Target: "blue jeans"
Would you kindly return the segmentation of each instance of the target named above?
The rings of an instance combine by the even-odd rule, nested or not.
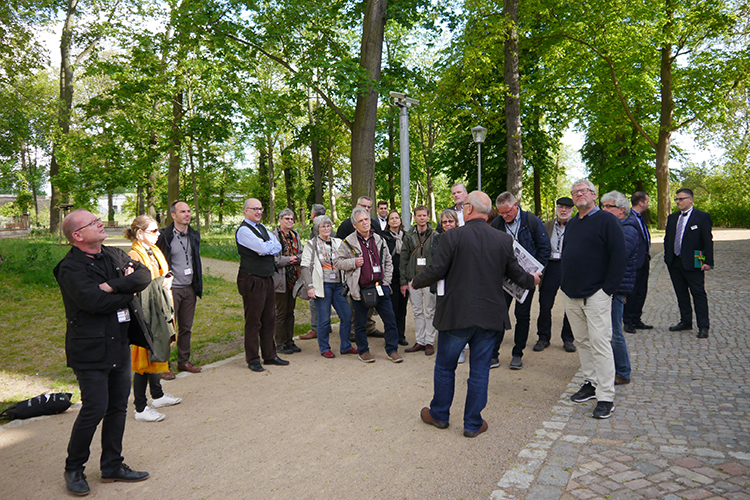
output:
[[[382,286],[383,296],[378,296],[377,300],[377,304],[375,308],[384,324],[385,350],[388,355],[398,351],[398,332],[396,324],[395,316],[390,298],[390,289],[386,286]],[[368,309],[362,300],[352,300],[351,302],[354,315],[354,321],[355,339],[359,353],[369,352],[369,347],[366,332],[366,328]]]
[[[340,294],[342,285],[339,283],[324,283],[324,298],[316,297],[315,304],[317,311],[317,326],[318,324],[317,336],[320,352],[323,353],[330,350],[329,339],[329,331],[331,316],[332,305],[341,320],[339,331],[340,339],[340,352],[344,353],[353,348],[349,339],[351,328],[351,310],[347,299]]]
[[[611,313],[612,321],[612,336],[611,343],[614,357],[616,373],[626,379],[630,379],[631,373],[631,368],[628,350],[622,329],[623,323],[623,316],[625,300],[627,296],[623,294],[614,294],[612,298],[612,309]]]
[[[438,331],[438,345],[434,371],[434,394],[430,407],[430,414],[437,422],[449,422],[450,413],[455,387],[455,372],[459,357],[468,342],[470,349],[470,371],[464,413],[464,429],[471,432],[479,430],[483,422],[481,411],[486,407],[489,375],[492,354],[499,332],[477,328]]]

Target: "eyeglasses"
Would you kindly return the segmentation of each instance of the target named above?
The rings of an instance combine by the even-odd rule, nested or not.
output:
[[[145,229],[147,230],[142,230],[146,233],[148,233],[155,234],[157,233],[161,230],[158,228],[151,230]]]
[[[291,222],[294,222],[294,218],[292,217],[283,217],[283,220]]]
[[[580,195],[584,194],[588,192],[594,193],[594,191],[589,188],[583,188],[581,189],[575,190],[571,190],[571,194],[574,195]]]
[[[262,207],[248,207],[247,210],[253,210],[257,212],[261,212],[265,209]]]
[[[684,200],[692,198],[690,197],[675,197],[674,200],[676,202],[682,201]]]
[[[72,232],[79,232],[82,230],[91,226],[96,226],[102,223],[101,219],[97,218],[91,222],[79,228]]]
[[[602,208],[610,209],[617,208],[617,205],[608,204],[604,204],[603,203]]]

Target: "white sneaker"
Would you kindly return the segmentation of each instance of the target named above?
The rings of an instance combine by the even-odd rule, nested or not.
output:
[[[182,401],[182,398],[175,397],[168,393],[164,393],[162,397],[157,399],[153,399],[151,402],[151,406],[154,408],[158,408],[170,406],[178,404]]]
[[[145,422],[157,422],[163,420],[166,416],[163,414],[158,412],[148,405],[142,412],[135,411],[135,420]]]
[[[465,350],[462,350],[458,360],[459,365],[460,364],[465,362]]]

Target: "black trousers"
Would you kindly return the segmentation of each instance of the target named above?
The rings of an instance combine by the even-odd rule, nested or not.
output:
[[[560,287],[561,281],[561,263],[558,259],[557,261],[549,261],[545,270],[543,279],[539,288],[539,314],[537,322],[538,341],[550,342],[552,321],[551,314],[554,304],[556,294]],[[566,315],[564,315],[561,336],[563,342],[574,342],[574,337],[569,322]]]
[[[406,296],[403,296],[398,285],[392,285],[393,291],[391,295],[391,301],[396,321],[397,328],[400,340],[405,339],[405,330],[407,309],[409,297],[409,292],[407,291]],[[397,283],[399,281],[393,280]]]
[[[122,445],[127,413],[127,404],[130,391],[131,366],[130,351],[127,345],[123,345],[121,360],[116,367],[98,370],[74,370],[76,375],[81,393],[82,407],[74,424],[68,446],[68,454],[65,467],[65,471],[83,471],[90,455],[90,446],[98,425],[102,421],[100,471],[105,475],[113,473],[123,464]]]
[[[709,309],[704,284],[705,273],[700,270],[685,270],[679,258],[675,257],[672,262],[668,267],[670,276],[677,298],[680,315],[680,321],[687,325],[692,325],[692,310],[690,302],[690,295],[692,295],[697,325],[700,328],[709,328]]]
[[[136,411],[141,412],[144,410],[147,405],[147,399],[146,392],[147,384],[150,388],[150,392],[153,399],[160,399],[164,394],[161,384],[161,373],[145,373],[143,374],[135,372],[133,374],[133,383],[134,403]]]
[[[646,298],[648,290],[648,282],[650,266],[650,258],[647,256],[641,268],[637,269],[634,290],[628,296],[624,308],[623,319],[623,323],[628,324],[635,324],[641,322],[642,311]]]
[[[531,289],[523,303],[516,302],[514,312],[516,322],[514,334],[514,346],[512,350],[512,356],[523,357],[523,351],[527,344],[530,322],[530,317],[531,307],[533,299],[534,289]],[[500,331],[495,343],[492,357],[495,358],[499,356],[499,349],[504,337],[505,331]],[[509,309],[513,299],[506,291],[505,298]]]

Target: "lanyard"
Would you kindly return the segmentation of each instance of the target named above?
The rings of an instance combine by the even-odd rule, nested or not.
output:
[[[177,233],[176,237],[178,241],[184,250],[187,264],[187,267],[192,267],[189,255],[188,249],[190,246],[190,242],[188,239],[188,246],[186,247],[182,240],[181,233],[175,230]]]

